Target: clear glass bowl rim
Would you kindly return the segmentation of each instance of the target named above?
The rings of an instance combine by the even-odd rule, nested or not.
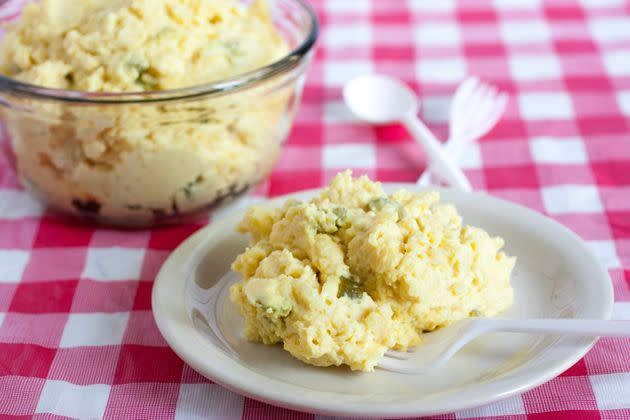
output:
[[[210,83],[169,90],[145,92],[121,92],[111,93],[78,91],[48,88],[19,81],[0,74],[0,93],[6,93],[34,99],[73,103],[120,105],[129,104],[166,102],[203,97],[221,96],[235,91],[254,86],[287,72],[298,66],[301,61],[311,50],[315,44],[319,31],[319,25],[317,17],[311,5],[305,0],[287,0],[298,4],[307,15],[310,25],[309,32],[299,45],[288,54],[279,60],[260,68],[225,79]],[[0,99],[0,103],[5,101]]]

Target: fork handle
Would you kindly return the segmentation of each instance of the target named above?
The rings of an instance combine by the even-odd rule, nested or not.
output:
[[[591,336],[630,337],[630,321],[604,320],[576,319],[531,319],[523,320],[501,319],[485,319],[483,324],[486,324],[487,332],[497,331],[514,332],[539,333],[566,335]]]
[[[465,148],[465,144],[461,144],[459,139],[449,137],[447,141],[442,146],[446,154],[450,156],[457,162],[458,162]],[[421,176],[416,183],[418,186],[425,187],[431,184],[431,180],[433,173],[435,169],[430,161]]]

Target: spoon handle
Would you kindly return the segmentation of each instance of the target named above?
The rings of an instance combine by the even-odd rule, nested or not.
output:
[[[483,323],[489,321],[486,327],[487,331],[524,332],[565,335],[630,337],[630,321],[602,320],[578,319],[526,319],[528,320],[499,319],[493,320],[484,318]]]
[[[422,122],[415,114],[411,113],[406,116],[402,122],[413,137],[423,148],[428,157],[429,165],[433,165],[437,171],[451,186],[456,187],[466,192],[472,191],[470,183],[461,169],[445,152],[439,142],[433,134]]]

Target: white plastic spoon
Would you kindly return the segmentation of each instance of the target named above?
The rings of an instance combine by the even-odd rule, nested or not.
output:
[[[434,135],[422,122],[417,116],[420,105],[413,91],[399,80],[384,75],[365,75],[351,80],[345,85],[343,93],[346,104],[351,111],[360,119],[373,124],[383,124],[395,122],[401,122],[423,148],[428,157],[430,164],[437,174],[452,186],[467,192],[471,190],[471,185],[459,166],[447,155]]]

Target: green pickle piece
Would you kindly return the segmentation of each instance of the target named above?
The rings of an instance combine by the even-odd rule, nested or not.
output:
[[[337,297],[340,298],[343,296],[347,296],[352,299],[362,299],[364,291],[362,285],[357,281],[356,277],[351,274],[348,276],[340,276],[340,282]]]

